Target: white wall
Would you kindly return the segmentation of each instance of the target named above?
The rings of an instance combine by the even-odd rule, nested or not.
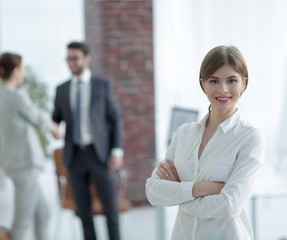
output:
[[[84,40],[84,12],[82,0],[51,0],[47,1],[31,0],[0,0],[0,51],[11,51],[19,53],[24,57],[24,63],[32,68],[40,79],[48,83],[50,88],[51,98],[54,93],[54,87],[60,82],[67,78],[69,73],[65,63],[66,46],[69,41],[74,40]]]
[[[281,0],[200,0],[154,0],[155,56],[156,104],[156,136],[157,156],[158,160],[163,160],[166,148],[166,142],[169,126],[171,106],[176,105],[200,110],[200,118],[205,115],[209,104],[198,83],[198,75],[201,62],[206,53],[212,48],[218,45],[235,45],[241,50],[246,59],[249,69],[249,85],[238,105],[245,116],[265,133],[266,139],[266,160],[267,164],[273,165],[284,160],[282,154],[287,155],[286,133],[281,130],[287,130],[286,124],[284,124],[287,114],[286,98],[287,92],[286,75],[287,32],[287,17],[286,13],[287,1]],[[170,223],[174,221],[176,209],[172,208],[166,214],[167,229],[170,235],[171,230]],[[281,155],[279,155],[278,148],[280,148]]]
[[[40,79],[48,84],[48,89],[51,100],[50,105],[52,105],[56,85],[65,80],[69,75],[65,60],[67,43],[73,40],[84,40],[84,12],[82,0],[51,0],[47,1],[31,0],[0,0],[0,53],[6,51],[10,51],[22,54],[25,65],[30,66]],[[50,208],[52,214],[57,213],[58,201],[57,189],[53,186],[57,186],[52,166],[42,173],[40,180],[46,186],[42,189],[49,200]],[[54,231],[54,225],[51,221],[51,236]],[[56,143],[54,140],[53,144],[59,145],[63,142]],[[47,165],[52,165],[50,161]],[[47,181],[49,187],[47,188]]]

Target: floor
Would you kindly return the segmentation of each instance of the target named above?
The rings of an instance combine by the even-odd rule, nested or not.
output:
[[[155,209],[150,207],[140,208],[133,209],[128,212],[120,214],[121,239],[126,240],[156,240],[155,235]],[[72,212],[68,210],[63,210],[57,215],[53,216],[51,220],[50,231],[50,240],[82,240],[82,231],[80,222],[78,218],[74,216]],[[108,240],[107,235],[105,220],[103,216],[98,216],[94,218],[98,239],[103,240]]]

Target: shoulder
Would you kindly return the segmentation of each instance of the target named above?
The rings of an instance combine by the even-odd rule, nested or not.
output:
[[[171,145],[174,145],[180,142],[184,142],[191,136],[193,136],[196,130],[197,128],[198,130],[198,123],[194,122],[188,122],[179,126],[171,136]]]
[[[184,134],[184,135],[193,131],[198,128],[198,123],[196,122],[188,122],[186,123],[185,123],[179,126],[176,131],[175,133],[176,135],[180,135]]]
[[[239,122],[240,127],[242,130],[250,133],[250,135],[260,136],[263,137],[263,133],[260,129],[250,122],[244,119],[240,119],[242,120]]]
[[[112,87],[112,83],[110,79],[100,76],[96,75],[94,75],[91,77],[91,81],[92,87],[96,88],[100,88],[107,91],[111,91],[110,90]]]
[[[10,106],[13,103],[23,102],[27,97],[27,93],[24,92],[26,91],[19,89],[11,89],[7,87],[2,87],[1,89],[0,87],[0,92],[1,100],[9,102]]]
[[[70,85],[71,81],[71,79],[70,79],[68,80],[67,80],[57,86],[57,89],[61,89],[66,87]]]
[[[244,137],[245,141],[246,141],[250,144],[264,144],[265,140],[265,137],[263,132],[257,127],[248,121],[243,119],[242,119],[239,124],[239,128],[241,132],[241,133]]]
[[[92,75],[91,80],[92,84],[107,86],[111,85],[111,80],[110,80],[107,78],[97,75]]]
[[[16,96],[21,99],[28,99],[30,98],[28,93],[26,89],[22,88],[17,89],[16,91],[14,91]]]
[[[179,126],[178,130],[183,131],[191,130],[197,127],[198,123],[196,122],[186,122],[188,123],[183,123],[183,124]]]
[[[96,82],[106,84],[110,82],[110,80],[109,79],[102,76],[97,75],[93,75],[92,74],[91,79],[92,82]]]
[[[56,87],[56,91],[59,95],[59,91],[61,93],[68,91],[70,88],[71,83],[71,79],[70,79],[68,80],[67,80],[64,82],[60,84]]]

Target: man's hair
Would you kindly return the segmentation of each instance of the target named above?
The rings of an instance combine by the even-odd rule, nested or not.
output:
[[[77,49],[81,50],[84,54],[85,55],[89,55],[90,53],[90,49],[89,45],[85,42],[77,42],[73,41],[75,42],[70,42],[67,46],[68,49]]]

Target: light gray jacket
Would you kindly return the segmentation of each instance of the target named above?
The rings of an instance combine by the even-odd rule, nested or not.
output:
[[[36,167],[42,167],[44,162],[45,157],[36,129],[49,129],[50,125],[49,117],[44,114],[36,108],[31,101],[27,93],[17,89],[13,89],[0,82],[0,165],[6,172]]]

